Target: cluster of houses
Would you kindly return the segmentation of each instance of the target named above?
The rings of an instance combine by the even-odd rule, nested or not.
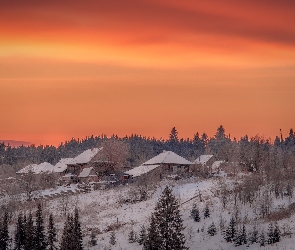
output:
[[[140,177],[144,175],[147,176],[152,173],[155,175],[160,176],[164,174],[177,175],[191,172],[192,166],[197,166],[210,172],[218,172],[224,161],[219,161],[212,155],[200,155],[193,163],[171,151],[164,151],[158,155],[140,165],[140,166],[124,171],[110,173],[110,169],[114,171],[116,163],[103,160],[102,161],[100,156],[103,150],[102,146],[101,148],[93,148],[85,151],[74,158],[62,158],[55,166],[47,162],[39,164],[30,164],[16,173],[21,175],[31,173],[35,174],[52,173],[59,176],[61,182],[70,183],[109,182],[115,182],[118,180],[124,181]]]

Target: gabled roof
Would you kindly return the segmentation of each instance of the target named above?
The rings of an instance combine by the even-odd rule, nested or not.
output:
[[[212,155],[202,155],[198,157],[194,162],[196,164],[205,164],[214,156]]]
[[[142,164],[142,165],[146,165],[165,164],[174,164],[185,165],[189,165],[193,164],[193,163],[180,156],[175,153],[171,151],[163,151],[163,152],[153,158]]]
[[[78,177],[80,178],[83,177],[88,177],[93,169],[92,167],[88,168],[84,168],[81,173],[80,173]]]
[[[18,174],[25,174],[30,172],[36,174],[38,174],[48,172],[52,172],[54,167],[54,166],[47,162],[44,162],[40,164],[31,164],[27,166],[20,170],[21,171],[15,172]]]
[[[37,170],[36,172],[37,174],[39,170],[40,172],[38,173],[45,172],[43,173],[48,172],[52,172],[54,167],[53,165],[47,162],[44,162],[42,163],[37,166]]]
[[[70,162],[67,164],[80,164],[87,163],[95,156],[96,156],[97,153],[102,150],[102,146],[101,148],[97,148],[89,149],[80,154],[76,157]]]
[[[125,174],[132,175],[134,177],[140,176],[147,173],[160,166],[161,165],[143,165],[139,166],[127,171],[126,173],[125,171]]]
[[[67,169],[67,164],[68,164],[74,159],[72,158],[63,158],[54,166],[53,171],[53,172],[60,173],[61,173]]]
[[[29,165],[23,168],[17,172],[16,173],[18,174],[22,174],[32,172],[32,173],[36,172],[34,171],[36,166],[38,166],[38,164],[29,164]]]

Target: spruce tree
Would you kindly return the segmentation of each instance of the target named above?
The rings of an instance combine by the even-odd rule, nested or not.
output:
[[[258,241],[258,232],[255,225],[254,224],[253,230],[249,238],[249,240],[253,245],[253,243],[257,243]]]
[[[209,226],[207,231],[209,235],[213,236],[216,235],[217,231],[216,227],[213,221],[212,224]]]
[[[239,246],[245,244],[247,244],[247,236],[245,226],[244,224],[242,227],[236,235],[236,236],[233,241],[234,241],[235,245],[235,246]]]
[[[9,239],[8,224],[8,213],[9,212],[5,211],[2,221],[2,225],[0,225],[0,250],[4,250],[8,249],[9,243],[10,237]]]
[[[156,205],[154,213],[152,213],[150,224],[148,231],[147,239],[144,245],[144,249],[153,250],[178,250],[189,249],[185,245],[185,239],[182,231],[184,228],[182,222],[183,222],[180,215],[179,206],[177,201],[175,197],[172,193],[172,189],[167,186],[164,190]]]
[[[41,250],[46,249],[46,241],[45,234],[44,223],[42,213],[42,209],[40,204],[38,204],[38,208],[36,214],[36,220],[35,237],[35,250]]]
[[[129,243],[133,243],[136,242],[136,235],[133,229],[129,232],[128,237],[128,239]]]
[[[193,206],[191,212],[191,216],[194,220],[195,214],[197,209],[196,204],[193,204]]]
[[[24,246],[25,242],[25,236],[24,227],[23,216],[21,212],[18,216],[16,227],[15,235],[14,240],[14,250],[22,250]]]
[[[34,223],[32,215],[32,213],[30,212],[25,224],[25,241],[24,250],[31,250],[35,248],[35,243],[36,245],[35,238],[35,230]]]
[[[259,240],[260,246],[265,246],[265,241],[266,243],[264,231],[262,231],[259,237]]]
[[[270,223],[268,228],[268,232],[267,234],[268,236],[267,243],[272,245],[274,242],[274,234],[273,227],[272,223]]]
[[[96,236],[94,232],[94,230],[91,231],[90,240],[90,245],[92,246],[96,246],[97,245],[97,241]]]
[[[231,242],[235,239],[236,235],[236,224],[234,218],[232,217],[229,224],[228,228],[226,229],[224,238],[227,242]]]
[[[77,207],[76,206],[74,213],[74,233],[74,238],[75,236],[74,244],[75,250],[82,250],[83,248],[83,243],[82,245],[83,239],[81,227],[81,225],[79,221],[79,216]]]
[[[76,249],[76,237],[74,233],[74,220],[71,214],[70,213],[67,217],[67,219],[64,224],[63,234],[62,237],[60,248],[60,250],[72,250]]]
[[[206,218],[210,217],[210,213],[208,205],[206,205],[204,212],[204,218]]]
[[[275,228],[273,233],[274,243],[281,241],[280,240],[280,231],[277,223],[275,226]]]
[[[116,236],[114,231],[112,231],[110,237],[109,243],[112,245],[115,245],[116,243]]]
[[[142,225],[140,230],[138,238],[138,242],[140,245],[144,244],[145,240],[146,240],[147,234],[146,229],[144,225]]]
[[[49,250],[53,250],[58,248],[56,246],[57,242],[57,236],[56,229],[54,225],[53,216],[51,213],[49,216],[49,221],[47,235],[48,233],[47,242],[47,249]]]
[[[194,213],[194,217],[193,218],[195,222],[200,222],[200,217],[198,208],[197,207]]]
[[[70,227],[69,222],[70,224],[70,214],[69,216],[68,214],[67,219],[64,224],[63,232],[60,244],[60,250],[68,250],[70,237],[69,233]]]

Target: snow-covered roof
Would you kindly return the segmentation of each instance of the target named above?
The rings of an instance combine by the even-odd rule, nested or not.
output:
[[[176,164],[185,165],[189,165],[193,164],[193,163],[180,156],[175,153],[171,151],[163,151],[163,152],[153,158],[142,164],[142,165],[146,165],[165,164]]]
[[[34,171],[36,166],[39,166],[36,164],[29,164],[29,165],[25,167],[17,172],[15,173],[20,174],[22,174],[32,172],[32,173],[36,172]]]
[[[61,173],[67,169],[67,164],[68,164],[74,159],[72,158],[63,158],[54,166],[53,171],[53,172],[60,173]]]
[[[91,171],[93,168],[91,167],[89,168],[84,168],[81,173],[80,173],[78,177],[81,177],[79,178],[84,177],[88,177],[90,175]]]
[[[52,172],[54,166],[47,162],[44,162],[40,164],[31,164],[25,167],[17,172],[15,173],[20,174],[25,174],[31,172],[35,174],[38,174],[48,172]]]
[[[48,172],[52,172],[54,168],[55,167],[51,164],[47,162],[44,162],[38,165],[36,170],[35,173]]]
[[[218,167],[223,163],[225,162],[222,160],[219,161],[215,161],[212,165],[212,169],[220,168]]]
[[[124,173],[126,174],[134,176],[132,177],[137,177],[147,173],[160,166],[161,165],[143,165],[139,166],[127,171],[127,172]]]
[[[198,157],[194,162],[196,164],[205,164],[214,156],[212,155],[202,155]]]
[[[67,164],[79,164],[88,163],[98,152],[102,150],[102,146],[101,148],[97,148],[89,149],[80,154],[76,157],[70,162]]]

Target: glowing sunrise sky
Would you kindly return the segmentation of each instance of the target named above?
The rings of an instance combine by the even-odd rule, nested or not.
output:
[[[243,0],[239,1],[219,0],[204,1],[186,0],[136,0],[38,1],[10,0],[1,2],[0,13],[0,112],[1,118],[0,139],[29,141],[36,144],[58,144],[73,137],[80,138],[90,135],[113,134],[123,136],[135,133],[143,135],[167,138],[171,128],[175,126],[179,132],[179,136],[192,138],[195,132],[205,132],[212,136],[221,123],[229,134],[238,138],[246,134],[253,136],[257,134],[274,138],[281,128],[286,136],[290,128],[295,128],[295,0]]]

